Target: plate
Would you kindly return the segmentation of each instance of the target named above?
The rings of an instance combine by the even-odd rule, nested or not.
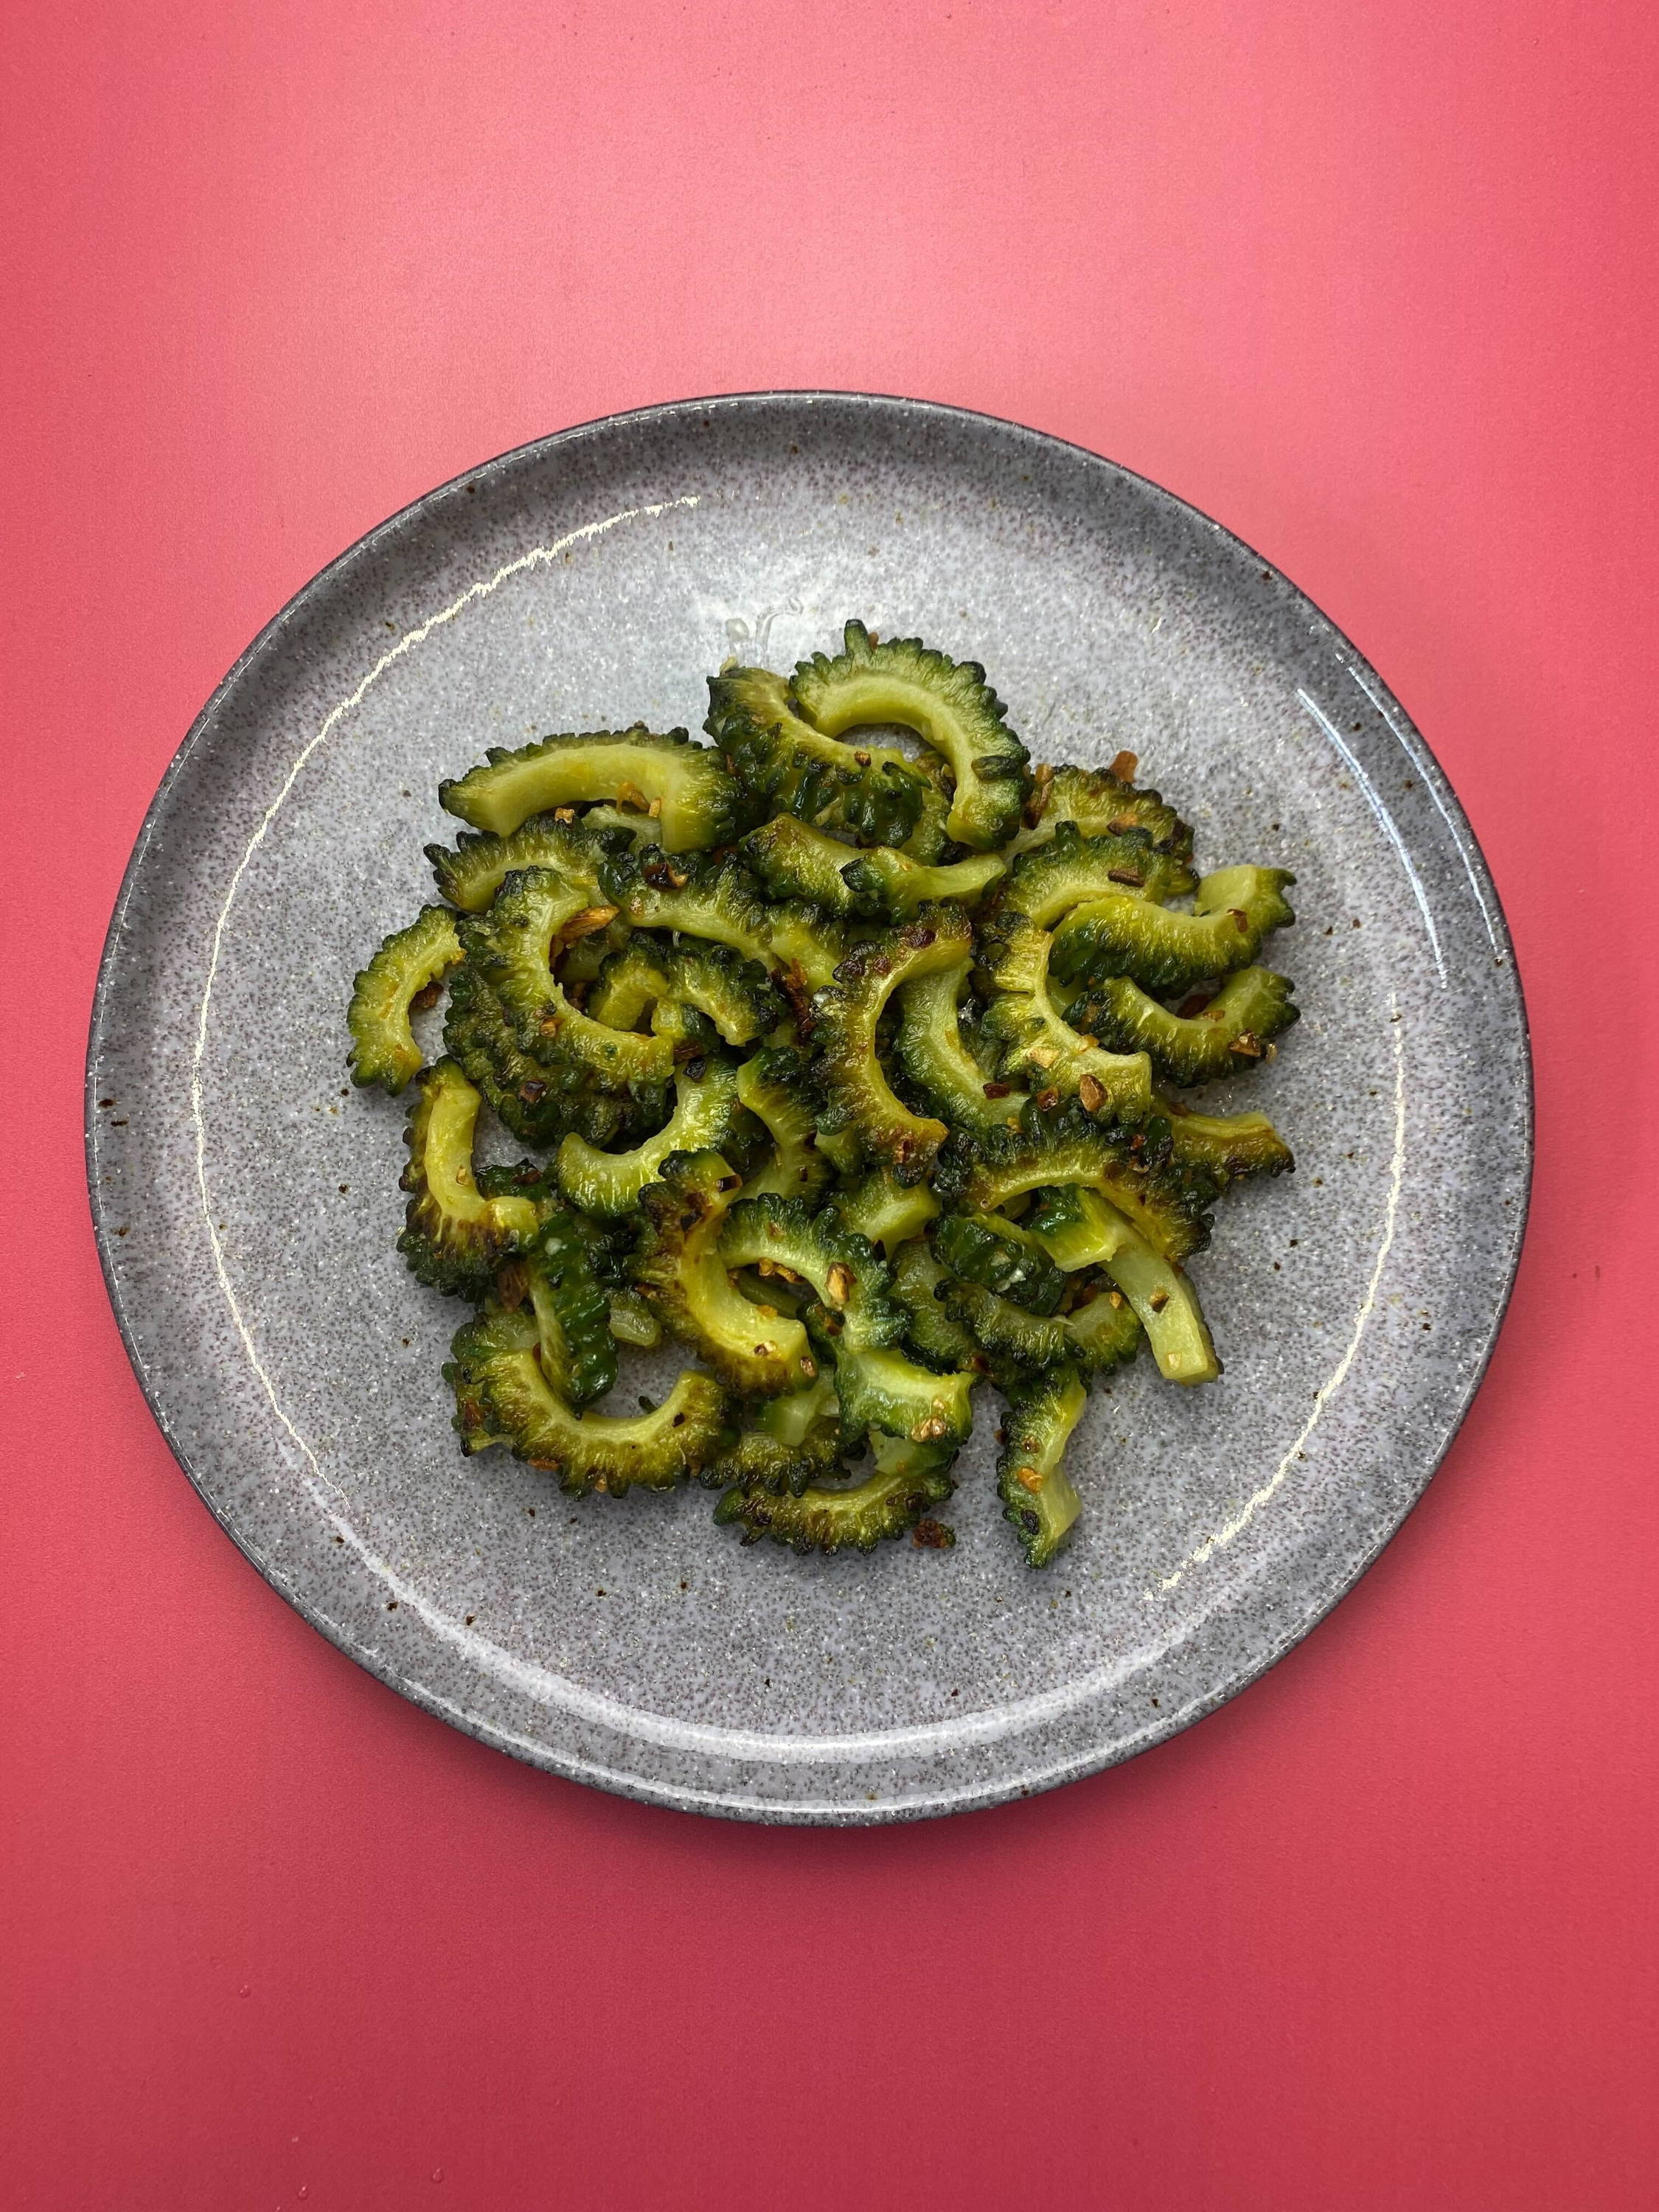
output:
[[[231,670],[187,738],[145,822],[116,908],[95,1001],[87,1102],[92,1205],[112,1303],[141,1383],[179,1462],[238,1545],[306,1618],[386,1683],[476,1736],[547,1769],[649,1801],[762,1820],[852,1824],[939,1814],[1039,1790],[1133,1754],[1206,1713],[1268,1667],[1346,1591],[1422,1492],[1476,1389],[1506,1302],[1523,1226],[1530,1158],[1529,1070],[1523,1006],[1496,892],[1456,799],[1399,705],[1350,644],[1271,565],[1191,507],[1104,459],[1011,423],[899,398],[784,392],[667,405],[569,430],[478,467],[379,527],[304,588]],[[1274,1065],[1232,1089],[1267,1106],[1297,1151],[1295,1176],[1229,1196],[1195,1275],[1226,1371],[1196,1394],[1161,1386],[1144,1359],[1094,1397],[1073,1450],[1085,1516],[1054,1570],[1026,1570],[994,1496],[990,1401],[960,1466],[956,1548],[824,1560],[735,1543],[702,1492],[574,1503],[500,1453],[460,1457],[438,1371],[460,1310],[412,1283],[396,1252],[402,1111],[344,1085],[343,1014],[354,971],[431,894],[420,848],[453,832],[434,790],[483,752],[560,728],[701,724],[706,675],[731,654],[787,668],[854,615],[984,662],[1036,759],[1103,763],[1124,747],[1194,822],[1203,865],[1248,859],[1294,869],[1298,921],[1272,956],[1296,978],[1304,1018]]]

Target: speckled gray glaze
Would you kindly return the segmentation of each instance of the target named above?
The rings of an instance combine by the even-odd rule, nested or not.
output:
[[[1275,570],[1201,514],[1099,458],[1005,422],[898,399],[783,393],[673,405],[577,428],[489,464],[392,518],[312,582],[243,655],[191,732],[147,819],[118,900],[98,993],[89,1066],[88,1146],[94,1211],[113,1303],[141,1382],[175,1453],[227,1530],[308,1620],[388,1684],[487,1741],[558,1772],[672,1806],[769,1820],[848,1824],[940,1814],[1042,1789],[1131,1755],[1206,1713],[1270,1665],[1340,1597],[1400,1523],[1442,1457],[1483,1371],[1512,1279],[1527,1203],[1531,1115],[1525,1018],[1497,896],[1458,804],[1401,709],[1349,644]],[[1161,1385],[1145,1360],[1094,1399],[1073,1451],[1086,1518],[1053,1571],[1026,1571],[993,1495],[988,1411],[961,1464],[955,1550],[806,1561],[715,1528],[708,1492],[573,1504],[503,1455],[459,1455],[438,1372],[459,1310],[412,1284],[396,1252],[402,1108],[344,1088],[343,1012],[353,971],[430,893],[421,845],[452,833],[434,788],[495,743],[602,724],[700,725],[706,673],[732,652],[787,667],[852,615],[984,661],[1036,758],[1102,763],[1123,746],[1196,823],[1202,863],[1259,859],[1295,869],[1299,924],[1269,955],[1297,978],[1304,1017],[1274,1065],[1233,1090],[1269,1106],[1298,1155],[1295,1177],[1232,1196],[1194,1273],[1227,1370],[1217,1386],[1191,1395]]]

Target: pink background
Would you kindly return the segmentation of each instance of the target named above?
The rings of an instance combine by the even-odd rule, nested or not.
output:
[[[1655,12],[1646,4],[1408,0],[641,4],[641,0],[65,3],[13,13],[5,65],[6,800],[10,1136],[3,1149],[3,1790],[0,1794],[1,2195],[41,2210],[592,2207],[1215,2208],[1220,2212],[1649,2207],[1656,2190],[1655,1218],[1653,1071]],[[1441,1478],[1378,1568],[1304,1647],[1227,1711],[1129,1768],[1000,1812],[881,1833],[763,1832],[637,1808],[521,1769],[400,1703],[303,1626],[210,1523],[153,1429],[107,1311],[87,1224],[79,1132],[81,1058],[96,957],[128,847],[171,751],[238,649],[313,570],[391,509],[487,454],[579,419],[668,397],[809,383],[915,393],[1008,415],[1105,452],[1195,501],[1288,569],[1385,672],[1439,753],[1489,854],[1516,933],[1538,1052],[1540,1164],[1530,1243],[1492,1375]]]

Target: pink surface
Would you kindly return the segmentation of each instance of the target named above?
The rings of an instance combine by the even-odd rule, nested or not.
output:
[[[12,1105],[5,1192],[3,1791],[0,1795],[0,2197],[40,2212],[532,2207],[1094,2207],[1297,2212],[1650,2206],[1656,2176],[1656,1543],[1650,862],[1654,853],[1654,11],[1644,5],[1388,0],[801,5],[151,3],[15,10],[5,91],[7,834]],[[304,1627],[210,1523],[152,1427],[104,1302],[82,1186],[79,1069],[97,952],[128,847],[166,762],[214,682],[254,630],[320,564],[388,511],[483,455],[582,417],[672,396],[798,384],[907,392],[1009,415],[1110,453],[1210,510],[1290,571],[1388,676],[1438,751],[1490,855],[1515,931],[1535,1028],[1540,1158],[1532,1231],[1513,1310],[1484,1393],[1429,1498],[1358,1593],[1295,1655],[1226,1711],[1129,1768],[999,1813],[866,1834],[761,1832],[634,1807],[521,1770],[400,1703]]]

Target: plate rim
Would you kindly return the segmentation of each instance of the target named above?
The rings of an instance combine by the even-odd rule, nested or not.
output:
[[[1227,1704],[1273,1668],[1345,1600],[1414,1514],[1456,1439],[1486,1376],[1513,1297],[1528,1228],[1536,1164],[1535,1080],[1527,996],[1506,913],[1483,848],[1438,757],[1394,690],[1351,639],[1276,562],[1206,511],[1137,471],[1076,441],[988,411],[900,394],[829,387],[776,387],[661,401],[590,418],[502,450],[421,492],[362,534],[307,578],[252,636],[213,688],[169,761],[144,812],[120,879],[100,951],[88,1018],[83,1094],[83,1146],[94,1242],[116,1328],[153,1421],[197,1497],[250,1564],[307,1625],[366,1672],[425,1712],[526,1765],[641,1802],[719,1818],[799,1826],[866,1826],[945,1817],[1036,1796],[1119,1765],[1167,1741]],[[1519,1039],[1516,1138],[1520,1183],[1500,1287],[1459,1395],[1453,1395],[1445,1436],[1404,1508],[1268,1648],[1232,1670],[1217,1687],[1169,1711],[1118,1745],[1071,1753],[1021,1781],[1002,1780],[875,1803],[781,1798],[693,1788],[616,1770],[577,1751],[529,1745],[471,1710],[461,1711],[318,1608],[228,1516],[191,1464],[150,1376],[130,1321],[97,1170],[97,1071],[129,908],[178,783],[225,701],[308,603],[431,504],[461,487],[629,425],[668,423],[703,411],[840,404],[971,424],[1062,452],[1133,483],[1156,503],[1188,516],[1268,572],[1322,635],[1370,680],[1410,732],[1432,795],[1490,915],[1512,990]]]

